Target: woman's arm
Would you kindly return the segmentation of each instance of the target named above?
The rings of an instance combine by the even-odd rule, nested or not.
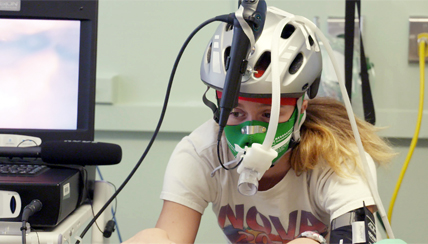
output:
[[[161,214],[156,225],[157,228],[161,228],[167,232],[170,239],[176,243],[194,243],[199,226],[202,214],[192,209],[180,204],[173,202],[165,201],[162,209]]]
[[[132,244],[155,243],[175,243],[179,244],[184,243],[194,243],[199,226],[202,214],[183,205],[174,202],[164,201],[163,207],[159,218],[155,228],[147,229],[140,232],[122,244]]]

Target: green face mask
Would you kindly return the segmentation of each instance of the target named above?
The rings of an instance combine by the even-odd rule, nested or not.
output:
[[[239,152],[235,149],[235,145],[237,145],[243,149],[247,146],[250,147],[253,143],[257,143],[262,144],[265,138],[269,123],[265,122],[258,121],[252,120],[254,121],[247,121],[241,124],[232,126],[226,126],[224,130],[227,140],[228,146],[232,152],[235,157]],[[276,134],[273,142],[272,147],[276,152],[277,150],[278,156],[271,163],[275,163],[279,158],[283,156],[288,149],[291,136],[296,119],[298,115],[296,108],[288,121],[278,124]]]

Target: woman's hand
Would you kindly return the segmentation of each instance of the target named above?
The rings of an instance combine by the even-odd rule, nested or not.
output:
[[[167,232],[165,230],[158,228],[149,228],[151,229],[146,229],[139,232],[134,236],[128,240],[122,243],[123,244],[146,244],[150,243],[169,244],[173,244],[175,243],[170,240],[169,240]]]

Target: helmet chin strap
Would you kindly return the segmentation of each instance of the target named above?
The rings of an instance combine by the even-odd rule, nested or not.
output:
[[[288,149],[286,153],[290,152],[293,148],[299,144],[300,140],[300,133],[301,127],[303,124],[306,118],[306,110],[301,113],[300,113],[304,99],[304,97],[300,97],[302,98],[299,98],[296,105],[299,112],[299,119],[296,119],[296,120],[289,144],[289,145]]]
[[[296,107],[296,108],[298,112],[297,118],[293,127],[293,131],[289,138],[285,140],[287,140],[289,144],[288,148],[284,155],[291,151],[300,141],[300,130],[306,118],[306,110],[301,113],[300,112],[303,104],[304,98],[305,97],[301,97],[297,100]],[[274,162],[273,162],[271,167],[275,165],[278,162],[279,158]]]
[[[303,96],[299,98],[296,105],[298,110],[299,115],[299,119],[296,120],[293,133],[292,138],[296,143],[300,141],[300,130],[306,118],[306,110],[301,113],[303,103],[304,99],[304,96]]]
[[[213,118],[216,122],[218,125],[219,121],[219,115],[220,115],[218,106],[209,100],[208,99],[206,96],[207,93],[210,88],[208,85],[207,88],[203,95],[202,99],[204,104],[212,110],[213,114]],[[217,100],[217,104],[219,103]]]

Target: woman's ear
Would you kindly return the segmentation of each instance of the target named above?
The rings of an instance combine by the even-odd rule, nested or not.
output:
[[[307,109],[308,105],[308,100],[304,100],[302,104],[301,110],[300,113],[302,113]]]

